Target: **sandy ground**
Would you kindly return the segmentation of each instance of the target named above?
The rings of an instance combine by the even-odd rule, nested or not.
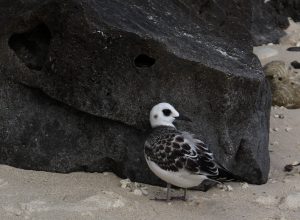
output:
[[[156,196],[165,196],[166,192],[164,188],[140,184],[129,183],[120,179],[111,173],[82,173],[60,174],[23,170],[1,165],[0,170],[0,220],[13,219],[59,220],[94,219],[117,220],[136,219],[162,219],[166,220],[183,219],[204,219],[215,220],[226,219],[230,220],[253,219],[293,220],[300,219],[300,168],[296,168],[290,173],[282,171],[285,165],[300,160],[300,110],[288,110],[284,108],[273,107],[271,117],[270,140],[271,169],[269,182],[264,185],[253,185],[242,183],[229,183],[230,187],[223,189],[216,187],[207,192],[189,191],[189,198],[187,202],[175,201],[168,203],[150,200]],[[279,55],[266,59],[271,60],[280,58],[290,61],[294,60],[294,54],[286,54],[283,47],[273,45],[272,48],[280,48]],[[181,194],[181,190],[173,190],[173,194]],[[268,61],[262,59],[262,63]]]

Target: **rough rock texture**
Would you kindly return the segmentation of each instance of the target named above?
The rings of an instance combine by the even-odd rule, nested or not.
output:
[[[210,0],[184,0],[185,6],[192,6],[191,11],[202,21],[207,25],[209,31],[214,31],[218,35],[224,37],[224,33],[230,39],[240,38],[241,45],[239,47],[247,45],[249,46],[249,30],[255,46],[270,43],[278,43],[280,38],[285,35],[284,29],[288,27],[289,23],[286,14],[280,14],[273,5],[265,2],[265,0]],[[245,41],[241,42],[243,38]]]
[[[251,32],[253,39],[255,47],[256,46],[269,43],[279,43],[279,39],[286,34],[282,31],[289,26],[289,23],[286,15],[279,14],[272,4],[268,3],[270,2],[265,3],[265,0],[252,0],[253,4],[252,5],[252,13]]]
[[[300,20],[300,1],[298,0],[272,0],[267,3],[271,5],[275,8],[275,9],[277,13],[283,16],[287,17],[291,17],[295,22],[299,22]]]
[[[270,89],[262,71],[257,57],[252,54],[251,36],[245,27],[251,20],[251,9],[249,1],[242,1],[238,4],[228,0],[224,6],[233,16],[226,15],[227,21],[217,26],[216,22],[205,18],[206,6],[200,11],[196,10],[193,1],[157,0],[144,1],[134,0],[126,1],[120,0],[84,1],[76,0],[64,1],[46,0],[10,1],[0,0],[0,162],[22,168],[60,172],[69,172],[79,170],[98,172],[111,170],[123,177],[128,177],[132,180],[150,183],[160,183],[147,167],[143,155],[143,144],[146,136],[149,132],[148,114],[151,107],[159,102],[166,101],[172,104],[180,111],[194,120],[192,124],[178,124],[178,128],[188,130],[202,136],[223,165],[246,181],[261,184],[267,182],[269,167],[268,136],[269,129]],[[236,14],[237,8],[244,13]]]

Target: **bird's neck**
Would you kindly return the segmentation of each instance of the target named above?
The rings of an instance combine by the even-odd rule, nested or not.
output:
[[[160,130],[167,130],[165,129],[170,130],[177,130],[175,126],[173,125],[174,126],[169,126],[161,125],[159,126],[153,127],[153,130],[157,131]]]

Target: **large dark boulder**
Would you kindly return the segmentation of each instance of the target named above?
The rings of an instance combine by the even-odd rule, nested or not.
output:
[[[259,61],[252,53],[252,38],[247,28],[252,18],[252,7],[249,1],[242,1],[238,4],[229,0],[222,6],[224,10],[216,9],[215,20],[204,13],[207,7],[203,6],[200,11],[196,9],[201,1],[152,0],[148,1],[132,0],[128,1],[118,0],[67,0],[42,0],[12,1],[0,0],[0,163],[28,169],[60,172],[83,171],[99,172],[111,170],[120,176],[147,183],[160,183],[149,170],[143,158],[143,143],[150,130],[148,119],[149,111],[153,105],[163,101],[171,103],[181,112],[193,119],[192,124],[178,124],[178,128],[190,131],[202,136],[222,164],[234,173],[250,183],[262,184],[267,181],[269,169],[268,139],[270,104],[270,88],[264,77]],[[224,17],[225,21],[219,20],[218,13],[225,13]],[[244,13],[237,13],[237,8]]]
[[[300,0],[271,0],[267,3],[269,4],[275,9],[278,14],[286,17],[290,17],[296,22],[300,22]]]
[[[279,43],[280,38],[284,36],[285,34],[284,30],[289,26],[288,17],[285,15],[279,13],[273,5],[268,2],[265,3],[265,0],[252,0],[253,4],[252,5],[252,21],[250,26],[251,28],[251,33],[255,47],[263,44],[274,43]]]

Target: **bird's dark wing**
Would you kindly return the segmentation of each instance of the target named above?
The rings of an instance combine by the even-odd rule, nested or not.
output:
[[[217,176],[218,174],[218,168],[214,161],[213,155],[202,141],[193,138],[189,133],[175,131],[164,134],[162,134],[154,141],[146,141],[145,146],[145,155],[147,159],[152,161],[156,163],[159,167],[165,170],[173,171],[177,171],[181,169],[185,170],[196,175]]]

